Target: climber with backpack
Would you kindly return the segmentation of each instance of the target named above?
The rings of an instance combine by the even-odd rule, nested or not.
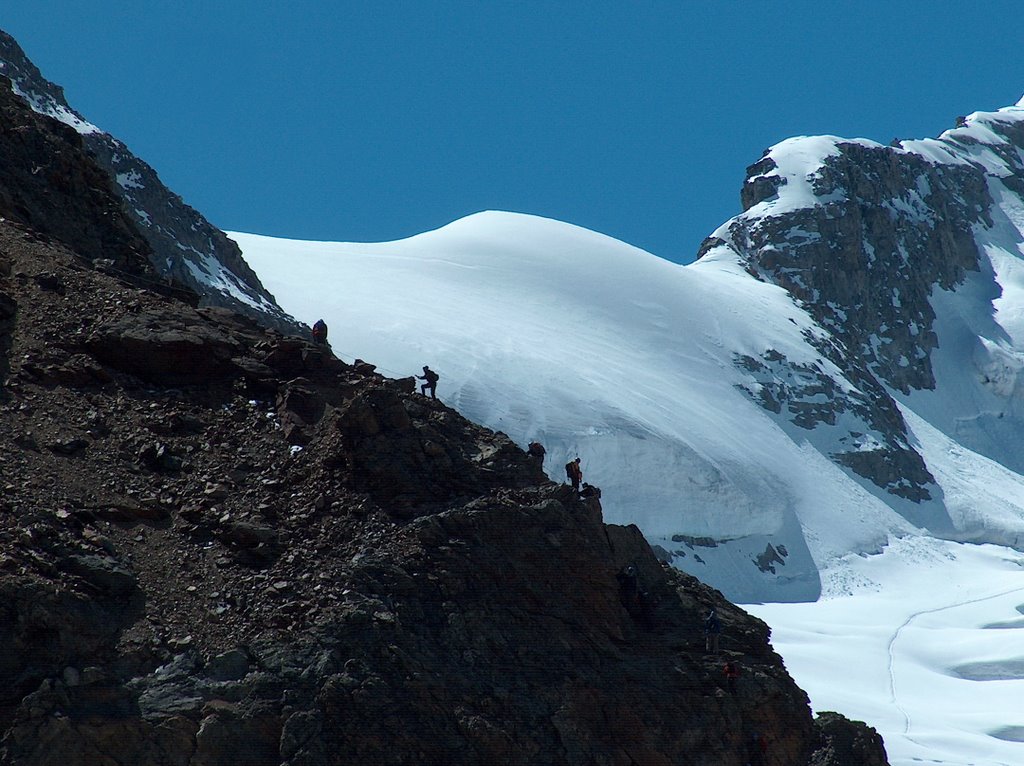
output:
[[[719,640],[722,630],[721,623],[714,608],[710,608],[706,616],[704,622],[704,631],[706,646],[706,653],[719,654]]]
[[[312,325],[312,337],[315,344],[322,345],[326,345],[327,341],[328,329],[327,325],[321,317]]]
[[[438,374],[425,365],[423,368],[424,375],[415,377],[426,382],[421,385],[421,393],[425,396],[429,389],[432,398],[436,399],[436,386],[439,379]]]
[[[580,487],[582,480],[582,471],[580,465],[580,459],[578,456],[573,460],[568,462],[565,467],[567,477],[576,492],[579,493]]]
[[[543,445],[537,441],[533,441],[528,446],[527,453],[539,467],[543,467],[546,451]]]
[[[738,664],[730,660],[725,663],[723,667],[723,673],[725,677],[728,690],[731,695],[736,695],[737,691],[737,684],[740,674],[740,670]]]

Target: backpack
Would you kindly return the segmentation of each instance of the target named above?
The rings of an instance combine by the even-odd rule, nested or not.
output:
[[[424,376],[427,382],[431,384],[436,383],[439,379],[438,374],[432,370],[427,370]]]

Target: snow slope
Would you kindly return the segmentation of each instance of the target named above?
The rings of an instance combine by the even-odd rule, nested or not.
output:
[[[474,420],[504,431],[523,445],[534,439],[546,444],[549,475],[560,480],[565,460],[580,454],[586,479],[602,488],[608,520],[637,524],[674,564],[718,587],[735,600],[812,601],[821,593],[820,572],[850,552],[878,552],[894,536],[925,534],[956,540],[1015,544],[1024,539],[1024,326],[1024,106],[973,115],[938,138],[886,148],[870,141],[820,137],[791,138],[770,149],[747,180],[771,186],[744,213],[717,229],[704,256],[689,266],[676,265],[597,233],[548,219],[503,212],[481,213],[406,240],[387,243],[310,243],[233,233],[247,259],[285,309],[307,324],[322,316],[332,327],[332,343],[340,356],[368,358],[391,375],[412,375],[425,363],[441,373],[440,397]],[[865,243],[867,265],[887,257],[917,272],[909,257],[932,258],[927,232],[957,209],[966,210],[979,260],[951,290],[928,284],[933,324],[919,304],[899,318],[902,302],[921,290],[894,269],[890,312],[904,333],[880,337],[873,330],[864,349],[884,375],[886,345],[923,339],[887,368],[911,367],[923,356],[932,368],[908,380],[936,380],[932,390],[874,383],[822,353],[847,310],[865,318],[863,305],[827,306],[833,325],[821,321],[822,309],[754,273],[765,266],[755,251],[794,250],[820,239],[830,214],[847,215],[858,184],[862,195],[885,184],[891,196],[853,201],[852,206],[874,204],[891,224],[891,255]],[[872,480],[835,460],[837,453],[886,454],[913,451],[927,468],[923,503]],[[765,376],[801,376],[802,407],[832,407],[810,427],[760,405],[753,393],[765,388]],[[892,414],[906,423],[888,436],[851,403],[879,393],[894,400]],[[877,164],[856,183],[827,176],[845,153]],[[958,193],[957,179],[981,179],[978,205]],[[814,390],[820,381],[850,398],[845,406]],[[751,244],[764,230],[776,239]],[[783,359],[777,370],[760,362]],[[935,184],[954,187],[942,197]]]
[[[829,366],[803,340],[812,322],[780,288],[749,278],[724,251],[684,268],[593,232],[545,219],[491,211],[400,242],[368,244],[298,242],[234,233],[247,259],[285,308],[307,323],[325,317],[336,354],[373,360],[390,376],[414,375],[425,362],[442,374],[439,396],[465,414],[507,432],[523,445],[536,437],[548,445],[548,474],[561,479],[561,464],[579,452],[587,478],[601,487],[608,521],[637,523],[651,540],[686,554],[672,562],[717,584],[738,601],[814,601],[747,606],[773,626],[773,643],[817,710],[837,710],[875,726],[885,738],[892,764],[1024,764],[1024,721],[1014,704],[1024,682],[1024,653],[1016,647],[1017,629],[1024,626],[1024,556],[1010,549],[949,542],[910,522],[856,477],[761,409],[735,387],[745,376],[732,357],[775,349],[794,359]],[[981,537],[1019,528],[1024,490],[1020,475],[950,439],[949,403],[934,392],[920,392],[904,401],[905,415],[954,516],[949,524]],[[960,292],[937,295],[954,308],[940,326],[939,374],[953,398],[972,390],[973,367],[961,363],[979,336],[964,329],[987,315],[971,281]],[[751,567],[751,559],[781,541],[789,553],[774,575]],[[732,540],[713,548],[671,541],[677,534]],[[911,404],[938,421],[938,427],[916,413]]]
[[[879,551],[890,534],[910,533],[911,525],[808,443],[795,438],[736,388],[746,376],[733,362],[735,354],[759,355],[770,349],[842,375],[808,346],[803,336],[815,327],[782,289],[750,278],[733,259],[710,257],[683,268],[610,238],[553,220],[488,211],[400,242],[367,244],[297,242],[233,233],[246,258],[286,309],[308,324],[322,315],[331,327],[332,346],[342,357],[371,359],[390,375],[412,375],[425,363],[442,374],[438,395],[469,417],[505,432],[524,446],[534,438],[546,444],[548,474],[560,480],[564,462],[579,453],[586,479],[602,488],[607,519],[617,523],[637,523],[651,540],[680,553],[674,563],[721,587],[735,599],[813,600],[819,594],[818,568],[852,550]],[[770,542],[787,552],[775,575],[750,565]],[[672,536],[735,541],[730,545],[689,547]]]

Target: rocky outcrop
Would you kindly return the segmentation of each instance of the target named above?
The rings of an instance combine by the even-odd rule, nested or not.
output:
[[[934,479],[910,439],[907,427],[889,390],[905,393],[936,386],[930,357],[937,344],[930,296],[935,289],[952,290],[970,271],[979,271],[980,255],[972,231],[992,223],[989,212],[992,202],[984,169],[968,162],[939,163],[898,147],[836,139],[804,180],[789,178],[800,170],[780,168],[774,152],[786,153],[778,146],[750,168],[740,197],[745,211],[721,228],[701,246],[702,255],[724,245],[736,253],[749,274],[784,288],[822,331],[807,335],[807,340],[834,370],[795,365],[772,349],[759,359],[744,356],[735,363],[752,373],[750,384],[742,387],[752,398],[801,429],[835,432],[817,437],[833,459],[892,494],[918,503],[935,497]],[[810,202],[788,203],[776,214],[774,202],[787,197],[789,181],[806,183]]]
[[[832,712],[823,712],[815,719],[815,726],[820,736],[820,744],[808,766],[883,766],[888,763],[887,757],[882,739],[872,727],[867,726],[861,722],[852,722],[840,715]]]
[[[11,36],[0,30],[0,74],[12,81],[16,93],[37,112],[52,117],[76,133],[106,179],[102,184],[114,192],[122,215],[128,218],[148,244],[146,252],[155,271],[162,281],[173,283],[199,295],[204,305],[223,306],[251,316],[261,323],[286,332],[306,331],[281,309],[244,260],[237,245],[164,185],[150,166],[135,156],[123,143],[92,125],[67,104],[62,88],[46,80]],[[61,178],[61,169],[46,166],[46,172],[55,172]],[[26,205],[24,209],[40,213],[35,205]]]
[[[31,112],[11,90],[10,81],[0,76],[0,216],[23,225],[31,236],[52,238],[66,245],[85,260],[102,262],[134,276],[154,277],[147,260],[150,248],[123,213],[120,203],[112,192],[109,180],[89,158],[80,135],[66,126]],[[42,278],[41,286],[48,289],[60,289],[56,282]],[[9,260],[2,268],[11,271]]]
[[[840,449],[830,450],[833,459],[895,495],[917,502],[931,498],[934,479],[921,456],[910,443],[905,423],[896,403],[860,360],[841,358],[840,346],[822,343],[818,338],[812,342],[819,347],[829,346],[826,358],[834,361],[840,370],[845,363],[846,379],[858,381],[858,387],[842,385],[819,365],[810,365],[793,362],[780,352],[770,350],[757,359],[746,354],[736,359],[736,364],[751,374],[749,380],[739,388],[766,409],[786,417],[789,422],[801,429],[811,431],[821,426],[835,427],[843,418],[862,425],[863,430],[849,430],[837,438]]]
[[[783,216],[737,217],[728,230],[733,242],[742,242],[750,271],[787,289],[842,344],[848,357],[865,359],[871,373],[902,392],[935,386],[929,356],[937,341],[932,326],[936,316],[927,298],[935,287],[949,289],[961,282],[966,272],[979,270],[979,254],[971,229],[977,224],[992,224],[986,212],[992,204],[983,171],[970,165],[939,165],[897,148],[838,142],[838,153],[827,158],[812,178],[813,194],[823,202]],[[747,211],[771,195],[759,182],[771,168],[761,163],[749,167],[743,200]]]
[[[9,402],[1,408],[0,468],[7,483],[0,511],[0,596],[5,652],[0,668],[0,763],[26,765],[58,762],[247,763],[327,764],[352,762],[536,763],[643,762],[740,763],[755,732],[779,762],[806,763],[817,743],[807,702],[767,643],[769,629],[699,582],[660,564],[637,529],[603,525],[599,501],[547,480],[534,461],[504,436],[482,429],[410,386],[342,363],[314,345],[269,333],[237,315],[200,309],[120,283],[97,271],[74,272],[75,258],[0,224],[0,246],[23,276],[0,284],[23,306],[14,325]],[[45,374],[48,337],[62,336],[63,351],[87,357],[103,376],[66,385]],[[701,620],[712,605],[724,622],[723,656],[704,654]],[[638,569],[644,608],[628,609],[617,576],[628,563]],[[743,667],[737,689],[729,690],[721,667],[727,657]],[[46,272],[61,277],[64,295],[45,289],[31,275]],[[281,426],[291,418],[303,430],[302,447]],[[125,337],[134,353],[116,354],[114,336]],[[48,450],[56,442],[79,444],[73,452]],[[60,332],[76,319],[84,326],[74,333]]]

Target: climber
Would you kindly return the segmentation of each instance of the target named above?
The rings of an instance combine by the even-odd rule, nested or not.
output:
[[[616,578],[619,584],[619,592],[620,602],[632,618],[646,627],[652,627],[654,600],[649,592],[642,588],[639,578],[639,574],[636,565],[630,563],[616,574]]]
[[[577,455],[575,459],[567,463],[565,467],[566,473],[569,480],[572,485],[574,490],[578,493],[581,485],[583,475],[580,465],[580,459]]]
[[[719,654],[719,640],[722,629],[720,621],[714,608],[710,608],[706,616],[704,622],[704,631],[706,646],[706,653]]]
[[[312,337],[315,344],[322,345],[326,345],[327,341],[328,329],[327,325],[322,318],[317,320],[312,327]]]
[[[734,696],[737,692],[737,682],[740,675],[740,670],[738,665],[734,662],[730,660],[725,663],[723,667],[723,671],[726,681],[728,691]]]
[[[640,589],[638,577],[635,566],[629,565],[621,570],[616,576],[620,587],[620,600],[622,604],[631,615],[637,610]]]
[[[747,758],[748,766],[765,766],[767,759],[767,741],[764,735],[757,731],[753,731],[748,741]]]
[[[528,445],[527,453],[539,467],[543,467],[546,450],[541,443],[534,441]]]
[[[424,375],[415,377],[426,382],[421,385],[421,392],[424,396],[429,389],[432,398],[436,399],[436,386],[439,379],[438,374],[425,365],[423,368]]]

